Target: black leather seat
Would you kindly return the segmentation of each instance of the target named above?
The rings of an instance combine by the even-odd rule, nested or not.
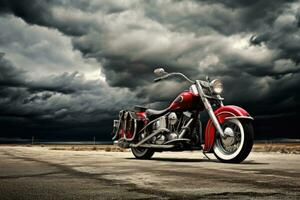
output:
[[[169,108],[165,108],[167,109],[161,110],[147,109],[146,112],[147,117],[153,117],[160,116],[166,114],[169,110]]]
[[[145,112],[148,108],[143,106],[137,105],[134,106],[134,111],[139,112]]]

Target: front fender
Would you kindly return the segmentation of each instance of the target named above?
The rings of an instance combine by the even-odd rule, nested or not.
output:
[[[223,106],[215,110],[214,113],[216,116],[220,124],[222,124],[225,120],[233,118],[237,118],[247,120],[253,120],[253,118],[249,115],[247,111],[240,107],[231,105],[226,105],[228,106]],[[214,144],[215,136],[216,129],[211,119],[209,119],[205,130],[205,141],[204,150],[205,152],[209,152]]]

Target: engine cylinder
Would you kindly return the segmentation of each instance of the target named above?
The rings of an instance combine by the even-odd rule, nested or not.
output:
[[[168,116],[168,121],[170,125],[175,125],[177,121],[178,121],[177,116],[175,112],[171,112]]]

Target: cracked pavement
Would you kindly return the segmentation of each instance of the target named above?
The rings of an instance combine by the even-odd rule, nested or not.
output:
[[[136,160],[130,152],[79,151],[50,150],[46,147],[20,147],[0,146],[0,200],[11,199],[221,199],[300,199],[300,155],[275,153],[260,153],[252,152],[246,161],[240,164],[226,164],[218,162],[211,154],[209,161],[200,151],[190,152],[170,152],[156,153],[152,160]]]

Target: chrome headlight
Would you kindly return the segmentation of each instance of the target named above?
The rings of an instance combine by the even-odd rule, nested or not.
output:
[[[210,82],[210,86],[212,90],[215,94],[221,94],[223,90],[223,86],[222,82],[218,79],[214,79],[214,80]]]

